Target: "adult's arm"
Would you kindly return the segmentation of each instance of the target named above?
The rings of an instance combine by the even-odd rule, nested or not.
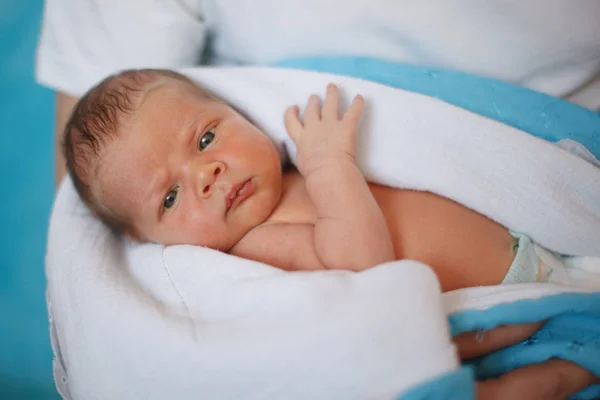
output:
[[[206,25],[202,17],[201,2],[186,2],[179,0],[130,0],[126,1],[96,0],[46,0],[36,62],[36,79],[43,85],[73,96],[80,96],[91,87],[108,75],[120,70],[131,68],[180,68],[198,65],[202,58],[206,37]]]
[[[522,400],[562,400],[593,384],[600,383],[600,379],[584,368],[569,361],[558,359],[552,359],[545,362],[515,369],[495,379],[489,379],[478,383],[476,392],[477,400],[502,400],[507,399]],[[465,360],[487,354],[505,347],[521,342],[536,332],[544,323],[539,323],[501,326],[485,333],[482,338],[477,332],[470,332],[457,336],[454,340],[461,358]]]

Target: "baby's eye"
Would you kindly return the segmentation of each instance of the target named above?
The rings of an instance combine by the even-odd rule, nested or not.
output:
[[[201,151],[208,147],[213,140],[215,136],[215,128],[212,128],[202,135],[199,141],[198,146]]]
[[[173,189],[167,193],[167,195],[164,200],[163,205],[163,209],[167,209],[171,208],[174,204],[177,196],[177,190]]]

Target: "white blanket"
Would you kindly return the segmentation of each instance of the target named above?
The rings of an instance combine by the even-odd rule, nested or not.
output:
[[[75,399],[308,398],[391,398],[420,383],[459,367],[451,344],[444,307],[435,276],[426,266],[410,261],[391,263],[357,274],[345,271],[290,273],[200,247],[131,244],[111,235],[83,206],[67,179],[57,198],[51,222],[47,256],[48,300],[56,358],[54,367],[58,387],[66,397]],[[289,104],[303,104],[310,93],[323,91],[327,82],[336,81],[348,94],[363,93],[369,104],[361,131],[359,161],[369,179],[392,186],[430,190],[460,202],[513,229],[527,234],[543,246],[567,254],[600,256],[600,173],[597,168],[566,151],[517,130],[430,98],[360,80],[299,71],[250,68],[188,70],[189,74],[243,110],[294,158],[294,149],[283,128],[282,113]],[[451,303],[454,311],[470,307],[469,289]],[[521,292],[498,299],[504,302],[532,295]],[[551,293],[573,289],[543,289]]]

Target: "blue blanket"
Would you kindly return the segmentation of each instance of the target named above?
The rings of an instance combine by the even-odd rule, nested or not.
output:
[[[571,139],[585,146],[596,158],[600,159],[600,114],[560,99],[496,80],[441,69],[400,64],[376,59],[349,57],[320,57],[281,61],[274,65],[279,67],[312,70],[356,77],[431,96],[454,105],[514,127],[551,142],[557,142],[563,139]],[[400,396],[403,399],[474,399],[474,378],[483,379],[497,376],[516,368],[554,358],[561,358],[575,362],[600,376],[600,293],[586,294],[572,293],[549,296],[536,300],[522,300],[507,304],[501,304],[484,311],[464,311],[450,316],[449,321],[453,335],[475,330],[483,331],[505,324],[532,322],[548,319],[543,328],[526,341],[469,362],[462,370],[426,384]],[[600,398],[600,384],[575,394],[572,399],[589,399]]]

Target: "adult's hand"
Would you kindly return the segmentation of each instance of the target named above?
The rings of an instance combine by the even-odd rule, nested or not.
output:
[[[494,379],[490,379],[477,383],[477,400],[518,399],[529,400],[562,400],[592,384],[599,383],[600,379],[587,370],[569,361],[557,359],[552,359],[542,363],[519,368]],[[502,326],[486,332],[482,337],[475,332],[470,332],[459,335],[455,339],[461,359],[465,360],[486,354],[525,340],[539,329],[544,324],[542,322],[529,324]]]
[[[66,172],[66,163],[62,151],[62,140],[65,126],[78,99],[74,97],[58,92],[56,96],[55,130],[55,183],[56,189],[61,182]]]

